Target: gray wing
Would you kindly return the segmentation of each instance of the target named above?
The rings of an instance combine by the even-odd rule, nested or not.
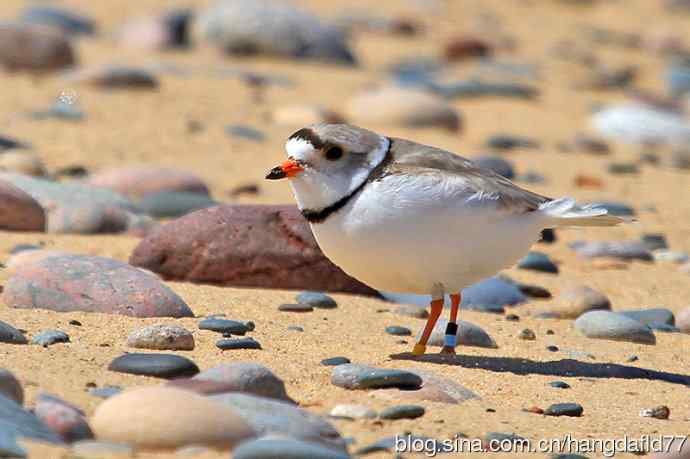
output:
[[[506,178],[490,170],[479,168],[471,160],[437,148],[414,143],[401,139],[391,139],[393,143],[391,149],[393,156],[392,161],[389,165],[387,173],[405,172],[426,173],[451,174],[462,179],[468,189],[496,202],[498,207],[516,213],[530,212],[538,209],[540,205],[553,199],[520,188]]]

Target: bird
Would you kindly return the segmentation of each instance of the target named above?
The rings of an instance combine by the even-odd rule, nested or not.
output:
[[[454,153],[408,140],[381,135],[366,129],[346,124],[314,124],[301,129],[289,136],[285,145],[288,158],[265,175],[268,180],[288,179],[300,212],[308,222],[320,248],[328,258],[349,275],[380,291],[431,295],[430,313],[424,328],[412,351],[417,357],[425,354],[428,341],[443,309],[445,294],[451,295],[450,317],[444,335],[442,354],[454,354],[457,343],[457,318],[463,289],[514,264],[524,257],[545,228],[589,226],[613,226],[625,221],[594,205],[579,205],[570,197],[554,199],[523,189],[504,177]]]

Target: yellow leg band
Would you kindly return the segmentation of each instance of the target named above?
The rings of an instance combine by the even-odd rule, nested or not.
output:
[[[414,347],[412,353],[417,356],[424,355],[426,350],[426,345],[420,344],[422,343],[416,343]]]

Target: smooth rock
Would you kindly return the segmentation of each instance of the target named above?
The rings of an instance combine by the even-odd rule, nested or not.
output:
[[[134,219],[134,214],[118,208],[104,208],[98,205],[90,204],[85,204],[74,207],[62,206],[54,209],[48,216],[46,231],[50,233],[63,234],[92,234],[121,233],[128,230]]]
[[[640,322],[620,314],[607,311],[589,311],[579,317],[575,322],[575,328],[581,333],[590,338],[624,341],[645,344],[656,344],[656,339],[651,328]]]
[[[426,307],[421,306],[409,305],[399,305],[393,312],[396,314],[404,316],[412,317],[420,319],[426,319],[429,317],[429,313]]]
[[[284,312],[296,312],[298,313],[313,312],[314,308],[307,304],[282,304],[278,306],[278,310]]]
[[[609,154],[611,150],[608,144],[605,140],[587,134],[579,133],[575,135],[572,144],[573,148],[579,151],[592,154],[601,155],[605,155]]]
[[[686,307],[680,311],[677,315],[676,320],[676,325],[681,332],[690,334],[690,307]]]
[[[114,259],[84,255],[58,254],[19,265],[5,285],[2,300],[10,307],[30,309],[39,308],[63,312],[70,311],[96,312],[127,315],[137,317],[191,317],[193,313],[180,297],[153,275]]]
[[[513,179],[515,176],[514,166],[508,161],[500,156],[490,155],[484,155],[472,160],[479,168],[490,170],[509,179]]]
[[[152,193],[167,191],[187,192],[208,195],[209,191],[207,185],[198,177],[183,170],[166,167],[165,166],[127,166],[107,170],[91,176],[88,180],[89,184],[109,189],[126,196],[140,197]]]
[[[99,388],[97,387],[89,389],[89,394],[90,394],[96,397],[106,399],[118,394],[122,392],[122,388],[118,386],[107,385]]]
[[[643,105],[626,103],[619,105],[613,105],[594,114],[591,120],[594,127],[602,135],[613,140],[635,145],[656,145],[660,144],[679,145],[687,145],[690,140],[690,121],[674,113]]]
[[[58,330],[47,330],[33,337],[30,344],[42,345],[40,346],[46,347],[58,343],[70,343],[70,338],[65,332]]]
[[[462,61],[475,58],[489,56],[493,51],[493,47],[487,42],[477,38],[469,37],[460,37],[451,40],[445,45],[443,53],[447,61],[451,62]]]
[[[690,261],[690,257],[687,253],[661,249],[662,250],[657,250],[652,253],[653,257],[655,261],[668,262],[678,264],[682,264],[686,263]]]
[[[335,428],[323,418],[298,407],[291,403],[240,393],[227,393],[209,396],[210,400],[230,408],[246,421],[258,435],[274,434],[300,440],[321,444],[325,446],[344,451],[345,443]]]
[[[378,414],[372,409],[364,405],[350,404],[339,404],[332,409],[329,414],[332,417],[336,418],[359,419],[374,419]]]
[[[134,348],[158,350],[193,350],[195,346],[194,338],[191,332],[180,325],[154,324],[132,331],[129,335],[127,341],[127,345]]]
[[[270,55],[290,58],[318,60],[340,64],[351,65],[355,64],[355,57],[338,29],[322,21],[308,12],[297,8],[288,3],[278,3],[267,0],[217,0],[212,6],[200,12],[195,22],[196,33],[225,53],[238,56],[255,55]]]
[[[45,228],[46,220],[43,208],[29,195],[20,189],[7,182],[0,180],[0,229],[14,231],[26,231],[43,232]]]
[[[665,235],[658,233],[646,233],[648,234],[643,234],[640,240],[647,248],[649,250],[653,252],[654,251],[662,249],[669,249],[668,244]]]
[[[410,419],[415,419],[421,417],[425,414],[425,408],[418,405],[400,405],[384,408],[379,414],[379,418],[387,420]]]
[[[526,329],[521,330],[519,334],[518,335],[518,339],[530,341],[532,341],[536,340],[536,335],[534,331],[530,329],[526,328]]]
[[[0,134],[0,152],[6,152],[6,150],[21,149],[29,149],[30,145],[27,143],[4,135]]]
[[[550,315],[555,318],[566,319],[575,319],[588,311],[595,310],[611,310],[611,303],[608,297],[599,291],[584,285],[576,285],[567,288],[562,291],[555,305],[551,307],[547,310]]]
[[[171,449],[191,445],[203,445],[219,448],[231,448],[256,434],[233,410],[204,397],[188,391],[163,387],[150,387],[128,391],[110,398],[99,405],[91,419],[92,428],[99,440],[128,444],[138,449]]]
[[[213,317],[202,320],[198,325],[200,330],[208,330],[220,333],[229,333],[235,335],[245,335],[249,330],[246,324],[238,321],[218,318]]]
[[[123,89],[126,90],[156,90],[159,86],[159,82],[157,77],[147,69],[134,67],[122,66],[106,65],[104,66],[92,67],[73,72],[66,77],[67,81],[71,83],[79,83],[91,85],[99,88],[111,90]]]
[[[24,398],[24,392],[20,382],[9,370],[0,367],[0,396],[4,396],[16,402],[17,404],[22,405]]]
[[[241,138],[258,142],[264,142],[267,138],[266,134],[260,130],[252,127],[244,125],[233,124],[231,125],[227,125],[224,129],[227,134],[233,137]]]
[[[204,371],[194,377],[195,380],[206,381],[214,381],[227,385],[229,391],[247,393],[263,397],[271,398],[280,400],[291,401],[286,391],[284,382],[269,369],[263,365],[253,362],[234,362],[232,363],[226,363]]]
[[[590,259],[604,257],[630,261],[630,260],[653,261],[653,256],[649,250],[639,241],[576,241],[570,244],[579,256]]]
[[[617,175],[634,174],[639,174],[639,166],[635,163],[615,162],[617,163],[610,163],[607,167],[607,171],[611,174]]]
[[[468,79],[448,82],[431,80],[426,83],[426,88],[442,97],[451,99],[462,98],[497,97],[514,99],[531,100],[536,98],[539,94],[539,90],[532,86],[522,83],[485,81],[481,79],[472,78]]]
[[[5,436],[0,443],[9,444],[15,438],[25,437],[29,439],[55,444],[63,444],[61,438],[47,427],[41,420],[32,413],[23,409],[21,405],[17,404],[14,400],[8,398],[0,393],[0,434]]]
[[[520,269],[557,274],[559,271],[558,266],[545,254],[540,252],[531,251],[518,263],[517,267]]]
[[[570,385],[562,381],[552,381],[547,384],[550,386],[556,388],[563,389],[567,389],[571,387]]]
[[[334,291],[378,296],[378,293],[347,275],[328,260],[319,249],[309,227],[295,206],[224,205],[202,210],[192,213],[156,229],[139,244],[130,257],[130,263],[161,274],[164,278],[231,286]]]
[[[328,358],[321,360],[320,364],[326,366],[335,366],[352,363],[351,362],[351,360],[346,357],[339,356],[335,357]]]
[[[117,372],[162,378],[167,379],[179,377],[188,377],[193,376],[199,373],[199,369],[193,361],[181,356],[169,354],[139,353],[130,353],[119,356],[110,362],[108,370]]]
[[[584,410],[582,406],[576,403],[558,403],[548,406],[544,412],[545,415],[550,416],[564,416],[577,417],[581,416]]]
[[[20,174],[36,177],[41,177],[46,175],[46,171],[45,166],[40,157],[35,154],[23,151],[7,151],[0,155],[0,171],[4,172]]]
[[[342,388],[353,390],[364,389],[376,389],[396,387],[398,388],[411,389],[419,388],[422,384],[422,378],[415,374],[410,372],[401,370],[377,368],[353,364],[343,364],[335,367],[331,375],[331,383]]]
[[[262,349],[261,344],[257,341],[250,337],[246,338],[232,339],[221,339],[216,342],[216,347],[222,350],[254,349]]]
[[[489,137],[486,143],[487,148],[504,151],[512,150],[520,148],[527,149],[539,148],[539,144],[532,139],[520,136],[507,134],[496,134]]]
[[[657,329],[675,325],[675,320],[673,312],[664,308],[652,308],[648,309],[631,310],[615,311],[637,321],[649,326],[651,329]]]
[[[22,10],[20,14],[20,22],[27,24],[39,24],[56,28],[68,35],[94,35],[96,31],[96,26],[93,20],[81,14],[62,8],[56,6],[42,5],[30,5]]]
[[[497,343],[480,327],[467,321],[458,320],[458,329],[456,334],[458,346],[471,346],[487,348],[498,348]],[[440,347],[444,345],[444,341],[445,331],[448,323],[448,319],[439,319],[433,329],[428,342],[428,346],[433,346]],[[418,338],[421,336],[421,329]]]
[[[35,415],[65,441],[70,443],[76,441],[93,438],[93,434],[83,411],[67,402],[55,396],[45,393],[41,393],[36,399],[34,410]]]
[[[187,192],[169,191],[162,191],[148,194],[141,199],[137,201],[137,205],[143,212],[156,218],[176,218],[198,210],[214,206],[218,204],[214,199],[205,194]]]
[[[285,126],[301,127],[314,124],[327,123],[339,123],[344,121],[340,115],[322,106],[302,104],[295,104],[276,107],[271,113],[271,118],[274,123],[278,125]]]
[[[385,332],[388,334],[396,336],[411,336],[412,332],[409,328],[400,326],[389,326],[385,328]]]
[[[481,281],[464,290],[462,296],[461,308],[487,312],[502,313],[504,310],[504,306],[514,306],[527,302],[527,297],[520,290],[517,286],[498,277],[493,277]]]
[[[233,452],[233,459],[349,459],[351,456],[345,452],[332,449],[327,447],[290,438],[274,437],[269,437],[260,438],[243,443]]]
[[[440,98],[427,92],[415,89],[390,86],[367,91],[356,95],[347,102],[345,108],[345,116],[354,123],[362,125],[386,125],[416,128],[429,127],[439,127],[455,132],[460,131],[462,126],[461,116],[455,108]]]
[[[75,53],[68,38],[62,33],[49,26],[3,22],[0,26],[0,66],[6,70],[12,72],[22,71],[37,74],[43,74],[60,70],[76,65]]]
[[[27,344],[28,341],[21,331],[18,330],[11,325],[1,320],[0,321],[0,343],[17,344]]]
[[[296,300],[298,304],[305,304],[311,306],[315,308],[324,309],[333,309],[337,308],[337,302],[331,297],[321,292],[307,291],[302,292],[296,296]]]

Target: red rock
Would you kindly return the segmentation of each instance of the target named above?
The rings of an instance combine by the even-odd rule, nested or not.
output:
[[[43,208],[28,194],[8,182],[0,180],[0,229],[6,230],[23,231],[32,231],[43,232],[45,228],[45,216]]]
[[[205,183],[199,178],[185,171],[169,168],[154,166],[132,166],[113,169],[91,176],[89,180],[90,184],[112,190],[124,195],[140,197],[150,193],[165,191],[179,191],[197,193],[208,195],[209,191]]]
[[[156,229],[136,247],[130,258],[130,263],[160,274],[163,278],[229,286],[317,290],[379,296],[377,292],[347,275],[325,257],[318,247],[309,227],[295,206],[251,205],[222,205],[191,213]]]
[[[0,25],[0,65],[9,71],[24,71],[36,73],[47,73],[75,65],[76,58],[71,45],[65,35],[50,26],[4,23]]]
[[[43,393],[38,396],[34,410],[36,416],[48,426],[52,430],[62,437],[66,441],[71,443],[75,441],[93,438],[93,434],[89,426],[84,413],[80,409],[57,397]]]
[[[58,311],[80,311],[119,314],[137,317],[192,317],[193,313],[181,298],[159,280],[156,276],[117,260],[94,256],[63,254],[40,256],[33,253],[43,251],[29,251],[22,263],[13,263],[11,276],[6,283],[2,297],[4,303],[11,307],[28,309],[37,308]]]
[[[574,186],[581,188],[586,188],[601,189],[605,188],[604,183],[601,179],[591,176],[582,174],[578,174],[574,179]]]
[[[457,61],[479,57],[484,57],[492,54],[492,47],[487,43],[479,39],[468,37],[466,38],[458,38],[447,43],[444,50],[444,55],[447,61]]]

